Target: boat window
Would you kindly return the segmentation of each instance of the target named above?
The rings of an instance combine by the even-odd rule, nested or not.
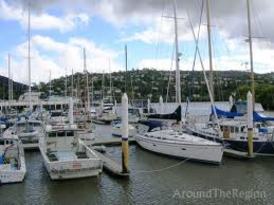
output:
[[[237,127],[235,127],[235,132],[238,133],[239,132],[239,128]]]
[[[65,132],[63,131],[61,131],[57,133],[57,136],[60,137],[64,137],[65,136]]]
[[[0,145],[4,145],[4,141],[2,139],[0,142]]]
[[[246,138],[244,137],[240,137],[240,139],[244,140]]]
[[[231,127],[230,129],[231,133],[234,133],[234,127]]]
[[[220,126],[221,131],[223,131],[223,126]]]
[[[48,137],[56,137],[56,133],[54,132],[50,132],[48,135]]]
[[[245,127],[243,127],[245,126],[241,127],[241,132],[244,132]]]
[[[257,140],[259,139],[255,137],[255,138],[252,139]]]
[[[66,133],[66,137],[67,136],[69,137],[74,136],[74,132],[72,131],[67,131]]]

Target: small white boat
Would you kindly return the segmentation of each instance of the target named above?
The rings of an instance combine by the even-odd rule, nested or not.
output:
[[[22,145],[20,141],[16,135],[9,135],[11,136],[5,138],[3,137],[0,138],[0,184],[22,182],[24,179],[26,172],[25,160],[24,153]]]
[[[150,151],[158,153],[175,157],[188,159],[198,161],[217,164],[221,163],[223,154],[223,148],[222,144],[201,138],[172,129],[167,129],[165,130],[160,130],[142,133],[136,135],[135,138],[137,143],[142,147]]]
[[[51,129],[51,126],[47,126],[46,133],[45,137],[41,138],[39,142],[39,146],[44,162],[44,164],[52,180],[56,180],[77,178],[90,177],[99,175],[102,171],[102,162],[95,152],[84,143],[79,137],[77,132],[78,130],[75,125],[69,125],[64,127],[61,129]]]
[[[114,124],[112,127],[112,135],[115,137],[122,137],[122,133],[121,129],[122,125],[121,123],[116,123],[118,124]],[[128,136],[130,137],[134,137],[136,135],[137,131],[136,127],[130,124],[128,126]]]
[[[22,142],[24,150],[25,149],[34,149],[38,148],[39,138],[43,137],[45,133],[44,130],[42,122],[37,120],[29,119],[21,119],[21,120],[17,122],[11,127],[4,131],[3,136],[4,138],[8,138],[8,137],[13,135],[17,135],[21,142]]]

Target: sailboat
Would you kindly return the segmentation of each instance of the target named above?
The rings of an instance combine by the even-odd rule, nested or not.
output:
[[[32,113],[33,109],[32,102],[35,99],[32,97],[38,97],[38,93],[32,92],[31,91],[31,67],[30,48],[31,50],[30,28],[31,18],[30,7],[29,5],[28,12],[28,79],[29,83],[28,88],[29,89],[26,98],[28,100],[29,104],[29,109],[26,114],[26,116],[24,116],[18,119],[13,126],[8,128],[3,134],[3,138],[8,138],[16,135],[22,142],[24,148],[27,149],[33,149],[38,148],[38,144],[39,138],[43,136],[44,135],[44,131],[43,126],[41,121],[32,118]],[[18,98],[20,99],[18,100],[24,100],[22,99]]]
[[[247,135],[248,131],[247,119],[243,112],[239,110],[235,109],[235,105],[230,111],[224,111],[214,107],[216,113],[216,117],[211,119],[208,123],[195,123],[190,121],[185,128],[191,133],[197,135],[206,139],[223,143],[226,149],[235,150],[239,152],[246,153],[248,152],[248,139]],[[274,156],[274,135],[273,128],[266,125],[268,120],[273,122],[274,118],[266,117],[261,115],[254,111],[253,112],[253,116],[255,128],[253,130],[253,150],[256,155],[261,155]],[[247,12],[249,37],[250,61],[251,70],[252,86],[252,92],[254,95],[254,82],[253,63],[252,40],[251,30],[250,15],[250,4],[249,0],[247,0]],[[219,122],[220,129],[218,133],[217,127],[216,118]],[[253,98],[253,105],[255,103]]]
[[[111,73],[111,71],[109,76],[110,78],[110,92],[109,90],[110,96],[105,97],[104,94],[104,75],[103,73],[102,86],[102,98],[99,110],[97,114],[97,115],[93,121],[94,123],[99,124],[105,125],[109,125],[111,124],[113,120],[117,119],[117,116],[114,104],[113,102],[112,89]]]
[[[182,158],[209,163],[219,164],[221,162],[223,153],[223,148],[222,144],[197,137],[193,135],[185,133],[180,129],[168,128],[163,128],[159,121],[150,121],[141,123],[149,128],[146,133],[139,132],[135,137],[136,141],[141,147],[145,149],[153,152],[170,156]],[[176,99],[178,106],[181,106],[180,76],[179,61],[178,37],[177,30],[176,0],[175,0],[173,5],[174,9],[174,19],[175,37],[176,59]],[[181,125],[181,113],[180,111],[178,118],[179,119],[178,124]],[[153,124],[154,127],[150,126]]]

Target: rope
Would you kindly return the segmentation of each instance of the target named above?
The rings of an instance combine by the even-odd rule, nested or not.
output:
[[[184,163],[188,161],[189,160],[191,159],[189,158],[188,158],[184,159],[184,160],[170,166],[158,169],[150,170],[131,170],[134,171],[136,173],[150,173],[161,172],[175,167],[179,166]]]

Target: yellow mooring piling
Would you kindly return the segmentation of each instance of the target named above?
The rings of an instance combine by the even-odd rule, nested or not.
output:
[[[247,95],[247,114],[248,130],[248,155],[249,157],[253,157],[253,97],[250,91],[249,91]]]
[[[122,173],[129,173],[129,169],[128,165],[129,157],[128,140],[128,98],[126,93],[125,92],[122,98]]]

